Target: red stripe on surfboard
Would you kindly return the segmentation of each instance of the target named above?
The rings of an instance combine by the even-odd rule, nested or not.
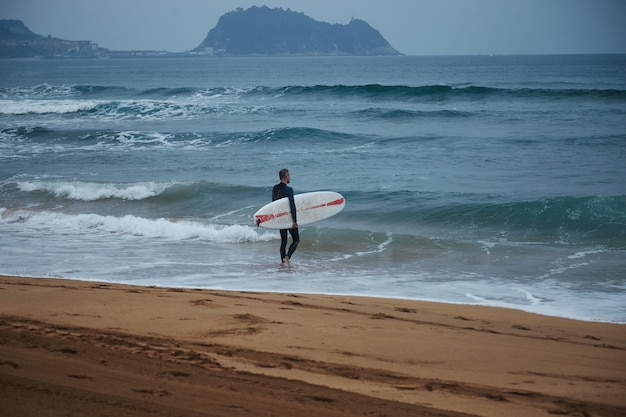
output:
[[[337,205],[343,204],[345,201],[344,197],[339,199],[335,200],[331,202],[327,203],[328,206]]]
[[[284,216],[288,214],[290,214],[290,212],[283,212],[281,213],[273,214],[259,215],[255,216],[258,222],[259,223],[263,223],[272,220],[272,219]]]
[[[339,205],[343,204],[345,200],[343,199],[345,198],[341,198],[336,200],[335,200],[328,203],[325,203],[315,206],[304,209],[302,211],[307,210],[315,209],[328,206]]]
[[[275,216],[270,214],[268,215],[259,215],[255,216],[257,220],[257,224],[263,223],[272,220]]]

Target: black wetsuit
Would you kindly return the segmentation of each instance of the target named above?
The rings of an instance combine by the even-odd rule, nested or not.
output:
[[[282,229],[280,230],[281,240],[280,253],[282,262],[287,257],[290,259],[299,244],[299,232],[297,226],[296,228]],[[288,196],[291,214],[292,215],[293,223],[297,223],[296,209],[295,205],[293,189],[282,182],[274,185],[272,192],[272,201],[274,201]],[[292,238],[292,242],[287,252],[286,249],[288,238],[288,231]]]

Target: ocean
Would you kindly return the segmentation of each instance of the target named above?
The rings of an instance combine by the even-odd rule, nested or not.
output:
[[[0,72],[0,274],[49,277],[173,287],[375,296],[504,307],[542,314],[593,321],[626,323],[626,55],[526,56],[151,58],[95,60],[1,60]],[[278,232],[255,227],[252,213],[269,201],[281,167],[291,170],[291,185],[296,193],[325,190],[343,193],[347,205],[339,215],[300,229],[301,242],[290,267],[281,267]]]

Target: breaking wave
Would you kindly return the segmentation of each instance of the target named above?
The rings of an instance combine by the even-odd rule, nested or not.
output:
[[[6,225],[17,224],[39,230],[42,228],[53,229],[58,233],[65,231],[71,233],[86,233],[90,234],[101,233],[134,236],[138,237],[170,239],[175,241],[194,240],[201,240],[222,243],[235,243],[265,241],[276,239],[276,234],[257,229],[251,226],[237,225],[221,225],[190,220],[182,220],[162,218],[156,219],[150,219],[132,215],[116,216],[108,216],[96,214],[69,214],[47,211],[40,211],[28,209],[0,209],[0,221]]]

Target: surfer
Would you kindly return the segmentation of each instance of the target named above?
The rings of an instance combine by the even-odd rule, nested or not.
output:
[[[288,264],[299,243],[299,235],[293,189],[286,184],[290,184],[290,171],[284,168],[279,171],[279,176],[280,182],[273,187],[272,194],[272,201],[274,201],[288,196],[291,215],[293,221],[292,228],[288,229],[280,229],[281,243],[280,250],[281,260],[283,264]],[[288,239],[288,231],[292,238],[292,242],[287,253],[286,250]]]

